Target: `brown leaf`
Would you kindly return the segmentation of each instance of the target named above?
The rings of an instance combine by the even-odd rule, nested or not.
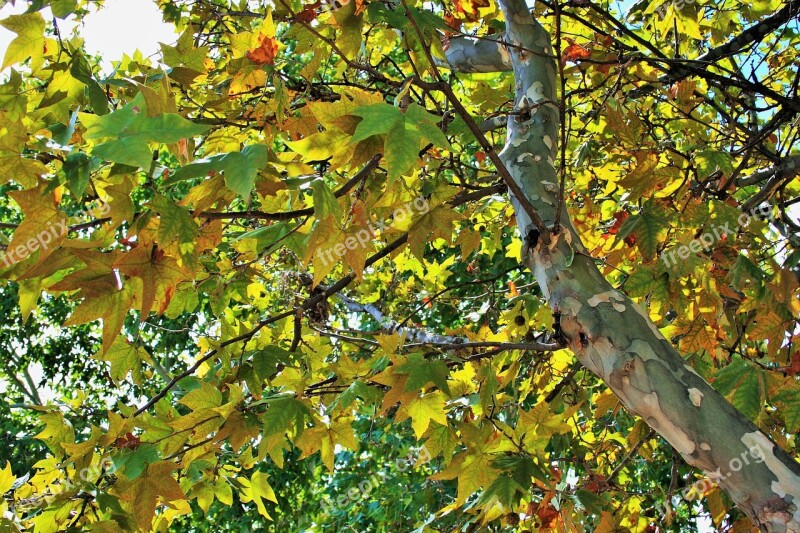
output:
[[[258,65],[274,65],[275,59],[278,49],[278,41],[273,37],[268,37],[264,36],[261,40],[258,47],[246,53],[246,57],[254,63]]]

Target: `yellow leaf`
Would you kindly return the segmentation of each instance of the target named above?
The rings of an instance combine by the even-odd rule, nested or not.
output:
[[[173,478],[172,473],[178,467],[173,461],[161,461],[156,463],[148,465],[144,474],[132,481],[128,481],[122,476],[118,482],[115,491],[123,501],[126,507],[134,516],[138,525],[142,530],[149,531],[159,501],[170,502],[185,499],[185,495],[177,481]]]
[[[254,502],[260,514],[266,518],[272,520],[266,509],[263,500],[266,499],[278,503],[273,490],[267,481],[268,477],[267,474],[260,471],[255,471],[249,480],[240,478],[238,481],[243,487],[240,491],[240,495],[243,502]]]
[[[6,467],[0,471],[0,495],[4,494],[10,490],[16,478],[12,473],[10,465],[10,462],[7,461]]]
[[[413,399],[407,404],[402,406],[398,412],[397,419],[399,421],[407,417],[411,417],[412,421],[412,425],[417,439],[422,438],[432,420],[442,425],[447,425],[447,419],[445,409],[446,395],[439,390],[421,397],[417,397]],[[401,417],[401,411],[406,415]]]

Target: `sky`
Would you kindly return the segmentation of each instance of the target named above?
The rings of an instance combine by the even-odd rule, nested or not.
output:
[[[111,74],[111,61],[121,60],[124,53],[131,54],[133,50],[139,49],[145,56],[156,54],[155,59],[159,59],[159,42],[170,44],[174,43],[178,36],[174,30],[174,26],[163,22],[160,11],[152,0],[106,0],[103,8],[85,17],[79,32],[86,42],[89,53],[101,53],[103,60],[102,66],[105,73]],[[16,6],[6,5],[0,9],[0,21],[9,15],[23,13],[29,3],[22,0],[16,0]],[[0,54],[4,55],[8,45],[16,34],[0,26]],[[77,24],[74,17],[68,17],[67,20],[58,20],[59,29],[65,37],[70,36]],[[51,30],[53,17],[48,7],[41,11]]]

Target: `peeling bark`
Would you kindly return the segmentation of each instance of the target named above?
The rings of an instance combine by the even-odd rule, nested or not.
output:
[[[688,463],[707,472],[764,531],[800,532],[800,466],[688,366],[670,342],[666,340],[646,314],[624,294],[613,289],[598,270],[571,223],[566,209],[561,210],[560,230],[548,245],[536,241],[535,226],[512,194],[512,201],[521,233],[526,237],[524,256],[551,308],[559,314],[562,333],[581,363],[600,377],[632,412],[640,416],[681,454]],[[516,82],[515,114],[508,119],[508,138],[500,158],[547,225],[553,227],[558,211],[558,182],[555,167],[559,135],[559,115],[556,90],[556,71],[549,34],[532,18],[524,0],[499,0],[507,22],[507,33],[501,38],[511,44],[505,55],[483,41],[455,38],[448,51],[448,61],[452,69],[478,73],[492,65],[507,70],[506,55],[510,56]]]
[[[511,57],[506,47],[501,44],[501,39],[479,38],[464,36],[451,37],[445,54],[447,62],[442,65],[458,72],[466,73],[489,72],[512,71]]]

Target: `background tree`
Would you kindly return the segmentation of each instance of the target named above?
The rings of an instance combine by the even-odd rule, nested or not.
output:
[[[246,514],[246,526],[321,530],[346,523],[379,528],[549,530],[693,528],[700,512],[719,529],[791,531],[797,528],[798,467],[795,461],[798,417],[798,220],[798,89],[797,2],[632,4],[623,15],[615,5],[585,1],[538,3],[531,14],[524,2],[350,2],[333,6],[279,0],[271,9],[224,1],[158,2],[182,37],[162,49],[161,66],[133,51],[104,76],[77,37],[57,32],[59,18],[82,16],[100,2],[31,1],[27,12],[1,22],[17,34],[2,60],[8,77],[0,90],[0,168],[3,172],[4,297],[19,337],[3,344],[8,362],[2,369],[13,395],[7,433],[36,423],[47,452],[0,470],[4,526],[45,531],[194,528],[192,514],[225,524]],[[352,482],[341,472],[396,472],[386,465],[423,445],[431,460],[395,474],[409,483],[330,506],[328,496]],[[42,399],[27,368],[35,361],[56,399]]]

